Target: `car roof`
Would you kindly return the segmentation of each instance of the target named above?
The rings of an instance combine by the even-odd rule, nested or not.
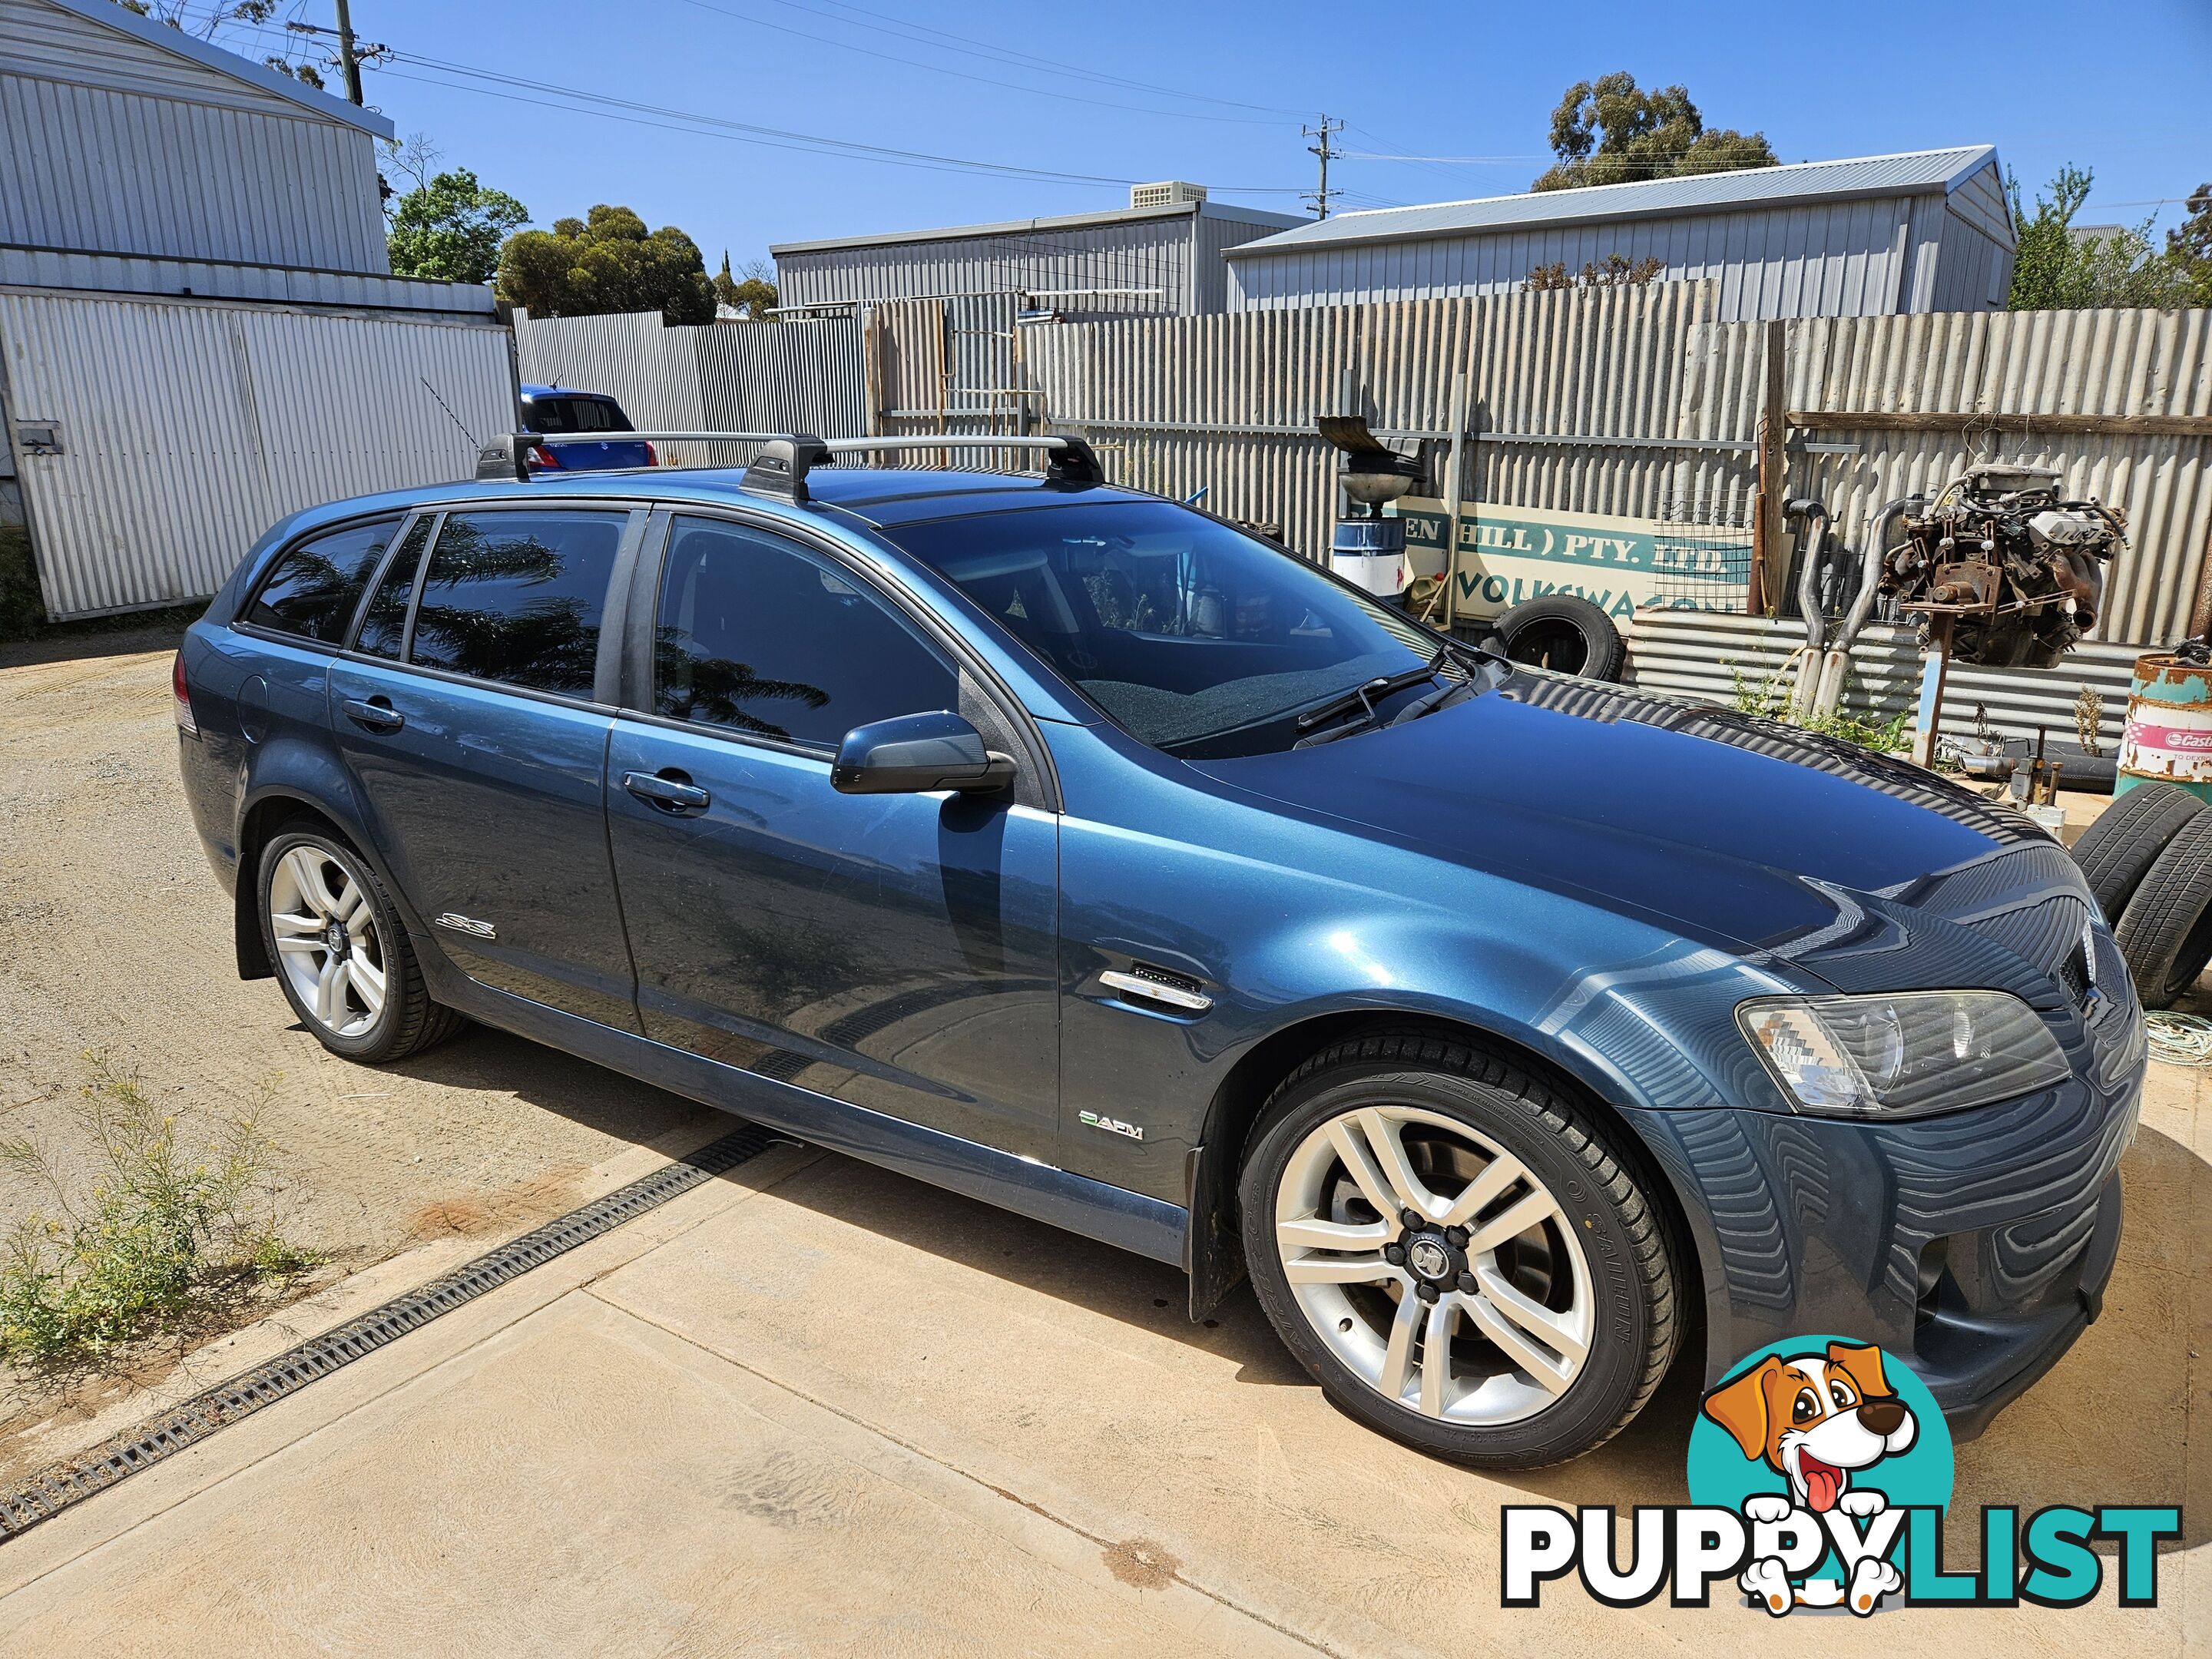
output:
[[[554,385],[525,383],[519,386],[520,395],[526,401],[545,397],[582,398],[619,404],[612,394]]]
[[[1039,476],[969,471],[868,468],[824,465],[808,472],[808,503],[794,503],[743,490],[744,468],[645,468],[581,471],[543,477],[529,483],[504,480],[480,480],[421,487],[335,502],[306,512],[294,521],[298,529],[343,517],[429,505],[461,506],[474,502],[510,504],[539,494],[568,501],[602,495],[614,500],[744,506],[801,520],[827,517],[816,509],[835,509],[836,514],[882,530],[927,520],[1057,506],[1159,501],[1160,497],[1117,486],[1057,483]]]

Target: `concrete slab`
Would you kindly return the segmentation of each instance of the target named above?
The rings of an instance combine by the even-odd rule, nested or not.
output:
[[[1101,1557],[1032,1512],[586,1294],[571,1294],[292,1446],[14,1596],[6,1609],[20,1650],[55,1653],[181,1645],[226,1653],[867,1654],[961,1648],[1156,1655],[1311,1650],[1169,1579],[1134,1592]]]
[[[1605,1609],[1560,1583],[1534,1612],[1498,1607],[1500,1506],[1678,1502],[1694,1380],[1678,1371],[1638,1425],[1595,1456],[1532,1475],[1482,1476],[1435,1463],[1369,1434],[1331,1409],[1282,1351],[1246,1291],[1202,1327],[1188,1323],[1178,1273],[863,1164],[805,1149],[779,1147],[0,1548],[0,1653],[172,1653],[1267,1652],[1461,1656],[1790,1651],[1940,1656],[2212,1653],[2211,1264],[2199,1242],[2212,1197],[2200,1074],[2160,1066],[2124,1172],[2130,1214],[2104,1316],[2056,1370],[1960,1455],[1952,1547],[1972,1554],[1972,1512],[1984,1504],[2179,1503],[2191,1531],[2162,1563],[2160,1607],[2043,1610],[1887,1611],[1876,1624],[1797,1614],[1783,1630],[1745,1607]]]

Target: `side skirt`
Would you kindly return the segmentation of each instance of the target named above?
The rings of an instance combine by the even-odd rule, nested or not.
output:
[[[434,996],[473,1018],[797,1137],[1154,1260],[1183,1267],[1188,1213],[1185,1208],[911,1123],[556,1010],[469,979],[434,951],[417,950]]]

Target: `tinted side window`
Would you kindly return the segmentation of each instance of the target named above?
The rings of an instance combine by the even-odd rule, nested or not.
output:
[[[295,545],[279,558],[240,620],[282,632],[335,643],[342,639],[368,579],[400,521],[395,518],[349,526]]]
[[[626,521],[621,514],[576,512],[450,513],[442,523],[426,570],[409,658],[414,663],[524,688],[588,696],[593,687],[599,629],[608,586]]]
[[[735,525],[678,518],[672,526],[662,580],[655,643],[655,709],[663,715],[831,748],[854,726],[896,715],[957,708],[957,678],[951,665],[867,588],[842,574],[833,564],[781,538]]]
[[[395,659],[401,656],[406,617],[423,548],[427,545],[434,518],[426,515],[417,520],[373,591],[356,643],[356,648],[369,654]]]

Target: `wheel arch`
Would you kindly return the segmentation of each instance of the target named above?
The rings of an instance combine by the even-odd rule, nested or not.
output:
[[[237,836],[239,878],[234,884],[234,946],[239,975],[243,981],[274,977],[274,965],[270,960],[258,915],[261,855],[267,843],[286,824],[301,819],[313,822],[338,839],[357,855],[374,865],[377,862],[363,849],[362,838],[323,801],[290,787],[277,787],[261,791],[249,800],[241,816]],[[379,874],[389,889],[389,879],[380,868]]]
[[[1186,1258],[1192,1319],[1202,1319],[1245,1274],[1236,1189],[1253,1130],[1274,1090],[1309,1057],[1345,1041],[1383,1032],[1413,1032],[1484,1048],[1579,1101],[1613,1131],[1622,1157],[1633,1161],[1640,1185],[1662,1213],[1680,1266],[1703,1286],[1707,1264],[1675,1183],[1620,1104],[1599,1082],[1510,1034],[1468,1020],[1427,1012],[1361,1008],[1310,1015],[1269,1034],[1246,1050],[1224,1076],[1208,1108],[1203,1139],[1188,1158]],[[1686,1307],[1702,1308],[1704,1296],[1685,1296]]]

